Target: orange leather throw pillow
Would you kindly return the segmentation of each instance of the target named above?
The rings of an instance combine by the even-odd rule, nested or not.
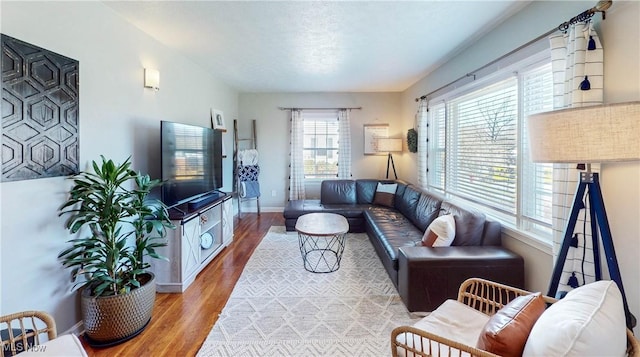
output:
[[[485,326],[478,339],[477,348],[503,356],[507,357],[514,356],[522,356],[523,350],[530,332],[540,315],[545,311],[546,305],[540,293],[536,293],[528,295],[517,297],[498,311],[490,319]]]

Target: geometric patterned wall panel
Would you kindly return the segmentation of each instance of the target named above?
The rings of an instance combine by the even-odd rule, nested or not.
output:
[[[2,60],[1,64],[2,84],[2,103],[1,107],[2,117],[1,135],[2,153],[2,174],[0,180],[4,182],[58,176],[66,176],[78,172],[79,142],[79,62],[69,58],[5,35],[1,33]]]

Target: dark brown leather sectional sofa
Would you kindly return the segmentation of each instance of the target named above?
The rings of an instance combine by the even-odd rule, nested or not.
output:
[[[373,204],[377,185],[380,180],[361,179],[356,180],[326,180],[321,183],[321,200],[293,200],[288,203],[283,213],[287,231],[294,231],[297,218],[306,213],[323,212],[338,213],[347,218],[351,232],[366,232],[383,264],[409,311],[432,311],[448,298],[457,298],[458,288],[465,279],[472,277],[480,277],[524,289],[524,263],[522,257],[501,246],[501,223],[489,219],[482,213],[472,209],[462,207],[442,197],[401,181],[384,181],[398,184],[394,199],[394,208]],[[421,246],[420,241],[428,225],[437,217],[444,214],[453,214],[456,222],[456,234],[452,246],[434,248]]]

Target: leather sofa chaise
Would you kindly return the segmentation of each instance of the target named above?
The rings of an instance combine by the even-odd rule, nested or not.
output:
[[[411,184],[398,180],[359,179],[355,180],[326,180],[322,182],[320,199],[290,200],[283,212],[287,231],[294,231],[297,218],[304,214],[321,212],[341,214],[348,220],[350,232],[366,232],[392,281],[409,311],[431,311],[448,299],[455,299],[460,285],[464,280],[473,277],[484,278],[520,288],[524,288],[524,261],[520,256],[501,246],[501,224],[488,218],[477,210],[462,207],[439,195],[425,191]],[[431,222],[439,216],[451,213],[455,220],[455,237],[450,247],[426,247],[420,244],[425,231]],[[379,182],[397,184],[392,205],[387,206],[374,203]]]

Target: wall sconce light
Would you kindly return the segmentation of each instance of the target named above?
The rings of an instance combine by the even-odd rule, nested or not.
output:
[[[159,71],[155,69],[153,69],[145,68],[144,75],[144,87],[147,88],[151,88],[158,92],[159,89]]]

